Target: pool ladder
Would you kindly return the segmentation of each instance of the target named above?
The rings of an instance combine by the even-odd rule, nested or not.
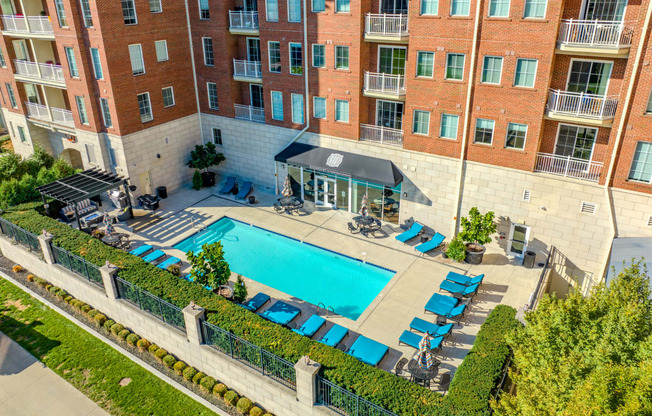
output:
[[[324,309],[326,312],[326,317],[328,317],[328,314],[330,310],[333,314],[334,315],[335,313],[334,308],[331,306],[326,306],[323,302],[319,302],[317,306],[320,308]]]
[[[206,229],[207,228],[199,219],[199,223],[197,223],[198,219],[196,218],[191,214],[189,214],[190,218],[191,227],[199,231],[202,231]]]

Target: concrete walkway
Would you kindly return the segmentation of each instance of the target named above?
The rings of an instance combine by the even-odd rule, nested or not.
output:
[[[37,415],[60,416],[94,416],[109,415],[104,410],[39,361],[6,335],[0,332],[0,414],[4,416],[30,416]]]

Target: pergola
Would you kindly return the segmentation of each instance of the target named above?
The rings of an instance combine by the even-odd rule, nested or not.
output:
[[[122,177],[99,169],[90,169],[67,177],[37,188],[41,195],[45,206],[47,207],[46,197],[50,197],[73,207],[78,228],[80,227],[77,203],[90,198],[95,197],[112,189],[122,186],[127,196],[127,202],[130,216],[133,217],[133,210],[129,196],[129,192],[127,184],[128,179]]]

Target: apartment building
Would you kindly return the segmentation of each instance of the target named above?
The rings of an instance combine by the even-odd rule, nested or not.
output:
[[[314,204],[357,213],[363,193],[372,201],[372,214],[394,225],[415,219],[449,236],[455,232],[459,218],[473,206],[496,212],[504,239],[497,241],[516,262],[528,248],[544,251],[554,244],[567,258],[567,270],[583,284],[604,271],[614,237],[652,237],[652,136],[650,132],[652,76],[649,47],[650,1],[574,0],[552,2],[547,0],[187,0],[126,0],[109,5],[88,0],[20,1],[3,0],[3,109],[16,147],[28,153],[31,142],[47,143],[54,154],[75,154],[84,166],[94,164],[123,172],[144,191],[155,185],[179,186],[190,174],[184,164],[190,147],[203,140],[216,142],[228,159],[219,169],[276,190],[289,173],[296,193]],[[70,49],[76,53],[77,71],[72,71]],[[49,71],[56,72],[61,80],[48,79]],[[113,125],[107,127],[105,113],[110,115]],[[59,109],[68,117],[62,125]],[[166,41],[165,61],[161,42]]]

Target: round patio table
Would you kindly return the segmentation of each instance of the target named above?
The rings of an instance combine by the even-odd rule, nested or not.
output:
[[[375,217],[369,216],[364,217],[362,216],[357,216],[352,219],[358,224],[364,226],[370,226],[374,224],[375,222]]]
[[[430,386],[430,381],[436,377],[438,373],[440,362],[434,359],[433,365],[428,369],[421,367],[417,360],[413,359],[408,363],[408,371],[416,382],[425,386]]]
[[[302,202],[301,199],[295,196],[291,196],[287,197],[282,197],[278,199],[279,203],[283,206],[291,206],[298,205]]]
[[[103,237],[102,237],[101,241],[106,244],[112,246],[119,242],[121,237],[117,235],[107,235]]]

